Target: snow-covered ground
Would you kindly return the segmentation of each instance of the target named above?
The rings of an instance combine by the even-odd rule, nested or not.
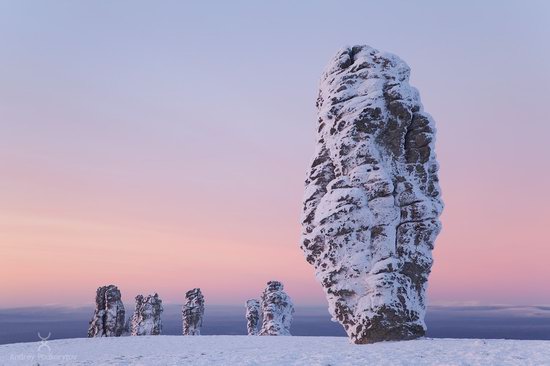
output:
[[[344,337],[295,337],[221,336],[145,336],[137,337],[78,339],[67,339],[41,342],[0,345],[0,365],[191,365],[332,365],[537,365],[550,365],[550,341],[450,339],[426,339],[398,342],[387,342],[368,345],[352,345]]]

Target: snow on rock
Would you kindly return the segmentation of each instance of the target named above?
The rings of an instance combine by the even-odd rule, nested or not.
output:
[[[117,287],[113,285],[99,287],[96,292],[96,304],[93,316],[89,324],[88,337],[116,337],[121,336],[124,330],[125,310],[121,297],[121,293]]]
[[[249,366],[255,365],[270,366],[290,365],[299,366],[345,366],[390,365],[394,366],[469,365],[485,366],[550,365],[550,341],[451,339],[422,339],[400,342],[384,342],[359,346],[351,344],[343,337],[260,337],[238,336],[208,336],[194,337],[160,336],[64,339],[47,341],[47,347],[37,342],[0,345],[0,365],[138,365]]]
[[[290,298],[283,290],[283,284],[278,281],[269,281],[266,288],[261,296],[261,308],[263,319],[260,335],[264,336],[289,336],[294,310],[293,304]]]
[[[259,300],[255,299],[251,299],[246,301],[246,309],[247,331],[247,335],[258,335],[260,331],[261,319],[261,313],[260,304]]]
[[[183,330],[183,335],[200,335],[200,330],[202,326],[203,317],[205,308],[205,302],[204,297],[201,292],[200,288],[196,288],[191,290],[186,293],[186,302],[182,308]]]
[[[302,248],[326,294],[333,319],[343,325],[352,342],[360,344],[388,340],[411,339],[425,335],[425,293],[432,262],[431,252],[440,227],[439,217],[443,208],[437,176],[438,166],[434,150],[435,130],[433,118],[423,110],[418,91],[408,84],[410,68],[397,56],[379,51],[368,46],[357,46],[341,50],[331,62],[322,77],[317,104],[318,112],[317,143],[314,157],[307,175],[302,217]]]
[[[134,336],[157,335],[161,334],[162,328],[161,314],[163,313],[162,301],[156,293],[153,295],[149,295],[145,297],[142,294],[135,297],[136,302],[135,309],[131,324],[131,335]]]

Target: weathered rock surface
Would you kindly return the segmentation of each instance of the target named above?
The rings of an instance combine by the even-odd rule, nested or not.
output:
[[[183,335],[200,335],[205,307],[205,302],[204,297],[201,292],[200,288],[196,288],[191,290],[186,293],[186,302],[182,308],[183,330]]]
[[[96,307],[92,318],[89,324],[88,337],[104,337],[121,336],[124,330],[125,311],[123,303],[121,299],[121,293],[116,286],[112,285],[98,287],[96,294]]]
[[[135,309],[131,324],[131,336],[154,335],[161,335],[162,327],[161,315],[163,311],[162,301],[156,293],[153,295],[149,295],[145,297],[142,294],[135,297],[136,302]]]
[[[251,299],[246,301],[246,309],[247,331],[247,335],[257,335],[260,333],[261,319],[261,311],[260,304],[259,300],[255,299]]]
[[[289,336],[294,310],[293,304],[290,298],[283,290],[283,283],[276,281],[269,281],[266,288],[261,296],[261,308],[263,319],[260,335],[265,336]]]
[[[438,167],[434,150],[435,128],[431,116],[424,112],[418,91],[408,84],[410,68],[396,55],[380,52],[366,45],[342,49],[331,62],[322,77],[317,105],[318,117],[316,152],[307,175],[302,220],[303,229],[301,246],[308,262],[314,266],[317,278],[324,288],[333,319],[341,322],[353,343],[369,343],[386,340],[411,339],[425,335],[425,292],[432,263],[431,251],[440,228],[439,216],[443,208],[437,176]]]

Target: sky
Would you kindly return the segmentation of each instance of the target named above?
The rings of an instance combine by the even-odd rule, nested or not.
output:
[[[210,304],[243,304],[246,299],[259,296],[268,280],[279,279],[297,305],[325,304],[324,296],[299,248],[301,202],[305,175],[314,148],[316,116],[315,102],[320,75],[332,56],[342,47],[362,43],[397,54],[411,66],[411,84],[419,89],[425,109],[434,117],[438,131],[436,146],[445,210],[442,216],[443,229],[437,240],[428,294],[430,304],[550,304],[550,235],[550,153],[548,148],[550,76],[550,3],[545,1],[388,1],[271,1],[54,1],[0,0],[0,289],[0,308],[57,304],[76,306],[93,303],[97,286],[113,283],[119,286],[126,302],[138,294],[158,292],[165,303],[182,303],[187,289],[200,286]]]

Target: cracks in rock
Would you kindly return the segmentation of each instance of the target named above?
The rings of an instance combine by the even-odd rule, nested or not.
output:
[[[431,220],[435,220],[438,218],[434,217],[429,217],[418,220],[409,220],[401,222],[397,225],[396,229],[397,229],[401,226],[405,224],[414,223],[420,223]]]

